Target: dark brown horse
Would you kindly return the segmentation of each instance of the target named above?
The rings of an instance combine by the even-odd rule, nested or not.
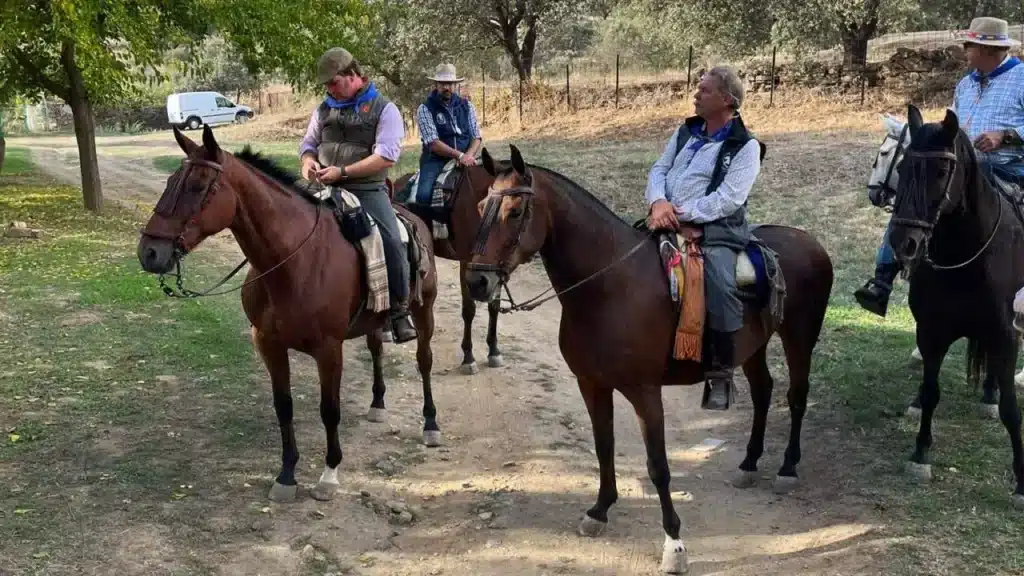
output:
[[[559,343],[564,359],[576,377],[591,419],[601,480],[596,503],[585,515],[578,531],[584,536],[600,535],[608,521],[608,510],[617,499],[614,463],[613,392],[617,390],[634,406],[646,444],[649,475],[659,495],[666,538],[661,569],[674,574],[686,569],[686,552],[679,536],[680,521],[670,498],[670,476],[665,441],[661,386],[694,384],[703,381],[703,364],[671,359],[677,321],[657,247],[647,232],[634,229],[581,187],[551,170],[527,165],[513,145],[510,167],[497,168],[485,149],[482,163],[496,177],[489,198],[480,205],[481,214],[490,202],[498,202],[496,219],[484,216],[479,236],[480,250],[470,264],[469,288],[474,298],[487,301],[517,266],[538,252],[562,306]],[[756,235],[778,254],[788,292],[784,302],[784,320],[778,328],[790,373],[788,396],[792,427],[785,457],[776,479],[776,490],[787,490],[795,486],[800,455],[800,432],[806,405],[811,357],[824,319],[833,279],[832,262],[824,249],[809,233],[783,226],[756,227]],[[767,311],[746,307],[745,324],[737,336],[735,352],[749,382],[754,408],[753,425],[737,486],[747,487],[757,482],[757,462],[762,454],[766,421],[773,384],[766,360],[766,346],[773,332]]]
[[[359,252],[343,235],[329,208],[318,206],[293,186],[298,178],[248,150],[234,156],[221,150],[207,126],[201,148],[175,129],[175,138],[187,156],[181,168],[169,178],[168,185],[141,236],[138,248],[140,263],[147,272],[165,274],[204,239],[228,227],[252,266],[241,292],[243,308],[252,325],[252,339],[269,373],[283,444],[281,470],[270,492],[271,500],[288,501],[296,496],[295,466],[299,458],[294,432],[288,349],[298,350],[312,357],[317,363],[321,390],[320,412],[327,436],[326,467],[311,495],[318,499],[329,499],[338,488],[337,469],[343,458],[338,436],[344,341],[365,335],[373,358],[373,399],[370,416],[378,421],[385,411],[381,331],[387,313],[371,313],[364,308],[368,291]],[[411,307],[418,330],[417,361],[424,389],[424,442],[430,446],[441,443],[430,381],[432,358],[430,343],[434,328],[433,305],[436,295],[436,269],[428,242],[422,256],[429,264],[422,286],[422,300]],[[420,219],[404,212],[414,222],[420,239],[431,232]]]
[[[448,238],[434,240],[434,253],[439,257],[460,262],[460,284],[462,299],[462,318],[465,324],[461,346],[464,354],[460,369],[463,374],[476,374],[478,370],[472,347],[472,324],[475,316],[477,303],[469,294],[467,282],[467,265],[471,256],[474,235],[479,227],[480,217],[476,207],[479,201],[486,197],[488,188],[493,182],[493,177],[480,166],[459,169],[449,207],[450,213],[447,219]],[[488,366],[493,368],[503,366],[503,358],[498,346],[497,329],[500,301],[496,298],[488,302],[488,326],[486,340],[488,347]],[[402,190],[413,174],[402,175],[395,183],[395,190]],[[412,206],[412,211],[419,212],[418,207]]]

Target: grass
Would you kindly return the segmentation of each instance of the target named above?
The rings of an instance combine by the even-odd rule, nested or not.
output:
[[[32,169],[29,150],[25,148],[15,147],[11,147],[6,149],[3,165],[2,174],[8,176],[23,175],[29,173]]]

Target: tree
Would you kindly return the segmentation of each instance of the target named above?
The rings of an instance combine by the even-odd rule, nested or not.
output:
[[[160,59],[171,48],[182,45],[194,47],[214,30],[221,30],[238,49],[247,68],[253,73],[280,68],[294,82],[311,84],[317,49],[350,42],[355,52],[367,43],[355,32],[366,22],[362,3],[355,0],[101,0],[52,0],[45,2],[0,2],[0,90],[0,102],[14,94],[35,98],[45,92],[63,99],[72,109],[80,160],[84,204],[88,210],[102,211],[103,202],[96,151],[93,106],[99,103],[114,105],[127,100],[145,78],[160,77]]]

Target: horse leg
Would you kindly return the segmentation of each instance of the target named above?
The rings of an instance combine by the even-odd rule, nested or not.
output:
[[[741,488],[747,488],[753,486],[757,483],[757,463],[763,452],[766,423],[773,386],[773,381],[766,362],[767,344],[753,354],[743,365],[743,370],[749,384],[754,410],[752,428],[747,447],[746,456],[739,466],[741,472],[734,481],[734,486]]]
[[[687,571],[687,553],[680,536],[681,521],[673,506],[670,491],[670,473],[666,451],[663,406],[660,385],[647,386],[631,390],[627,397],[633,405],[638,417],[647,450],[647,461],[649,476],[657,491],[662,510],[665,538],[661,568],[662,572],[672,574],[681,574]]]
[[[923,336],[920,323],[917,328],[919,345],[923,360],[923,376],[919,394],[921,407],[921,414],[915,450],[908,464],[908,472],[916,479],[929,482],[931,478],[930,451],[933,441],[931,430],[933,416],[940,399],[940,391],[938,377],[941,366],[952,340],[947,338],[941,339],[941,335]]]
[[[983,418],[1000,419],[1000,411],[999,374],[990,368],[986,368],[986,374],[982,386],[982,394],[981,403],[979,407],[979,413]]]
[[[435,325],[435,321],[433,313],[433,305],[436,294],[428,294],[425,290],[422,303],[414,306],[412,310],[418,331],[417,348],[416,353],[418,369],[421,375],[423,391],[423,415],[424,419],[423,438],[424,444],[429,447],[436,447],[442,445],[441,432],[436,420],[436,408],[433,401],[431,384],[432,356],[431,341]],[[470,306],[475,306],[475,302],[470,302]]]
[[[366,337],[367,346],[371,353],[373,378],[372,391],[373,396],[371,404],[366,416],[368,421],[378,423],[387,422],[388,416],[384,399],[386,392],[386,386],[384,380],[382,363],[383,341],[383,335],[381,330],[373,330],[368,333]]]
[[[488,304],[488,313],[489,317],[488,322],[487,340],[486,341],[489,349],[488,354],[488,366],[492,368],[497,368],[503,366],[503,359],[497,343],[497,322],[500,311],[500,293],[496,292],[494,297]]]
[[[600,483],[596,505],[587,511],[579,527],[578,531],[581,536],[596,537],[603,532],[608,522],[608,510],[617,500],[616,478],[614,464],[614,431],[613,408],[613,389],[602,387],[589,381],[578,379],[578,384],[591,420],[596,454],[598,459],[600,472]]]
[[[296,445],[293,423],[293,405],[290,387],[290,367],[287,349],[263,335],[253,326],[252,331],[252,339],[268,371],[271,381],[275,411],[278,419],[282,441],[282,465],[268,496],[270,500],[277,502],[289,502],[295,499],[297,492],[297,483],[295,477],[295,468],[299,459],[299,455]]]
[[[468,272],[467,264],[464,262],[460,262],[460,285],[462,300],[462,317],[464,324],[464,332],[461,347],[464,353],[464,358],[459,370],[462,374],[471,375],[479,372],[472,350],[472,325],[476,310],[476,302],[470,295],[467,276]]]
[[[798,483],[797,466],[801,458],[801,448],[800,444],[803,418],[805,417],[809,387],[809,377],[813,343],[817,340],[818,330],[811,332],[808,337],[798,338],[787,330],[783,335],[783,345],[790,376],[790,383],[787,396],[791,419],[791,431],[783,463],[776,477],[773,487],[775,493],[789,493]]]
[[[1000,331],[996,345],[992,347],[995,353],[989,353],[986,368],[989,377],[995,374],[999,387],[999,416],[1010,437],[1013,456],[1013,469],[1016,485],[1012,499],[1013,507],[1024,510],[1024,448],[1022,448],[1021,427],[1021,416],[1016,396],[1014,373],[1017,356],[1017,340],[1012,325],[1008,325]]]
[[[324,501],[331,500],[340,487],[337,475],[337,469],[343,457],[338,434],[338,428],[341,416],[340,387],[343,369],[343,349],[340,341],[336,347],[329,347],[317,354],[316,359],[319,374],[321,391],[320,413],[326,434],[327,446],[324,470],[316,486],[311,491],[311,496],[317,500]]]

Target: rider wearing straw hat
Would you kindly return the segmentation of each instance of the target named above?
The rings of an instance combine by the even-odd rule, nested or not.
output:
[[[455,65],[442,63],[436,67],[434,75],[427,78],[434,81],[434,89],[417,111],[417,122],[423,146],[420,158],[417,187],[411,202],[425,206],[430,206],[433,185],[447,163],[454,158],[459,166],[468,167],[476,164],[475,154],[482,143],[474,107],[470,102],[455,93],[455,87],[465,79],[457,76]]]
[[[959,32],[957,36],[963,43],[970,71],[956,86],[952,108],[958,117],[961,127],[974,144],[980,165],[990,180],[998,184],[997,179],[1018,187],[1024,184],[1024,69],[1019,59],[1009,55],[1009,49],[1021,45],[1019,41],[1010,37],[1008,23],[1004,20],[987,17],[974,18],[968,29]],[[888,243],[891,224],[887,228],[876,256],[875,276],[853,294],[864,309],[885,317],[892,284],[901,268]]]

